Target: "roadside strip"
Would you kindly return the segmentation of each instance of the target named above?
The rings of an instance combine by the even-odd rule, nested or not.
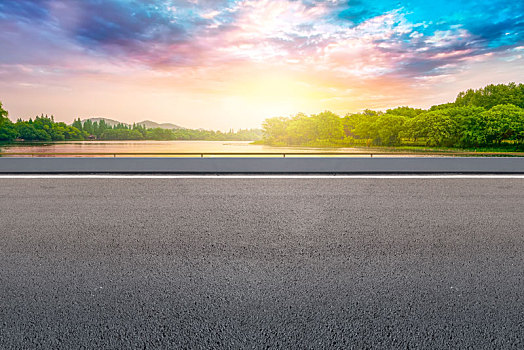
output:
[[[145,158],[8,158],[0,158],[0,174],[121,174],[148,175],[157,174],[180,175],[251,175],[255,174],[262,175],[276,174],[287,175],[363,175],[378,174],[382,175],[397,174],[419,175],[424,174],[438,175],[459,174],[524,174],[524,157],[452,157],[418,158],[408,157],[358,158],[321,158],[317,157],[291,158]]]

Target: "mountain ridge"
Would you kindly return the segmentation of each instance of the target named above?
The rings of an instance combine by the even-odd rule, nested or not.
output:
[[[170,123],[160,123],[154,122],[150,120],[145,120],[140,122],[136,122],[135,124],[144,126],[146,129],[157,128],[172,130],[182,129],[186,129],[186,128]],[[101,117],[93,117],[91,118],[86,118],[81,120],[82,124],[83,123],[88,120],[92,122],[99,122],[103,119],[107,125],[114,126],[120,124],[131,126],[133,124],[121,122],[113,119]]]

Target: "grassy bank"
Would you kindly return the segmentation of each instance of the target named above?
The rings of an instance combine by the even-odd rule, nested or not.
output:
[[[469,148],[449,147],[431,147],[420,145],[381,146],[373,145],[368,146],[364,144],[360,143],[359,144],[343,142],[311,142],[301,145],[292,145],[273,143],[268,143],[260,140],[250,143],[254,145],[265,145],[273,147],[297,148],[313,148],[330,149],[353,148],[361,150],[383,152],[409,152],[432,153],[441,153],[445,152],[454,153],[466,152],[491,153],[497,153],[518,152],[524,154],[524,149],[513,144],[509,144],[498,147],[488,146],[490,147],[473,147]]]

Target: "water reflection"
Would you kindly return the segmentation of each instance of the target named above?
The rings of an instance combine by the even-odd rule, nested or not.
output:
[[[138,153],[239,153],[273,153],[283,153],[298,152],[302,153],[321,152],[348,152],[369,153],[371,149],[353,148],[317,148],[295,147],[274,147],[262,145],[254,145],[247,141],[78,141],[76,142],[36,143],[21,143],[1,146],[0,152],[9,153]],[[43,156],[61,156],[48,154]]]

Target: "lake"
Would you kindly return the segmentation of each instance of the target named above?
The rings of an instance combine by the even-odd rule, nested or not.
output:
[[[17,143],[5,145],[0,145],[0,153],[201,153],[239,152],[252,153],[277,152],[283,153],[290,152],[350,152],[369,153],[373,149],[351,148],[318,148],[296,147],[274,147],[262,145],[252,145],[250,141],[72,141],[68,142],[23,143]],[[42,156],[46,157],[55,156],[50,154]]]

